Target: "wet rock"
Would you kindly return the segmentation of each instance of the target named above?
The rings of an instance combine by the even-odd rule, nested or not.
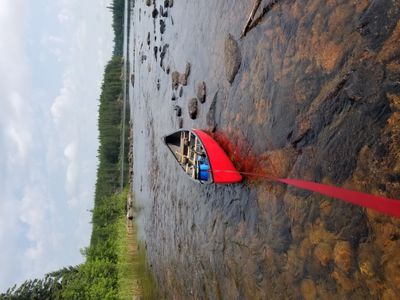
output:
[[[237,41],[229,34],[225,41],[224,58],[225,67],[225,71],[226,77],[229,83],[232,83],[240,67],[241,63],[241,54]]]
[[[135,75],[133,74],[132,73],[130,78],[132,87],[134,87]]]
[[[178,127],[181,128],[183,127],[183,119],[184,118],[180,117],[178,119]]]
[[[164,0],[164,7],[168,8],[169,7],[173,7],[173,0]]]
[[[179,83],[183,85],[184,86],[186,86],[188,82],[188,78],[190,74],[191,70],[191,64],[189,63],[187,63],[185,68],[185,72],[181,74],[180,73],[179,79]]]
[[[145,4],[146,2],[146,6],[151,6],[152,2],[152,0],[146,0]]]
[[[206,117],[206,121],[208,128],[211,132],[215,132],[217,126],[216,119],[216,106],[218,95],[218,91],[217,91],[214,96],[208,112]]]
[[[361,208],[341,202],[336,201],[332,203],[330,213],[326,215],[322,215],[327,230],[338,235],[342,239],[350,241],[353,246],[364,240],[368,236],[369,230],[366,218]]]
[[[177,100],[176,99],[176,97],[175,93],[173,93],[171,99],[173,101]]]
[[[304,279],[301,283],[301,287],[300,287],[302,295],[305,300],[311,300],[316,299],[317,294],[316,289],[315,283],[310,279]]]
[[[188,78],[184,75],[186,74],[180,74],[179,79],[179,83],[184,86],[188,85],[187,84],[187,80]]]
[[[376,271],[378,267],[378,263],[377,259],[378,255],[377,251],[373,249],[373,245],[365,243],[364,244],[360,244],[358,250],[358,267],[361,274],[362,275],[368,278],[373,278],[375,275]]]
[[[183,93],[183,87],[181,87],[179,93],[179,97],[182,97]]]
[[[166,26],[164,21],[162,20],[160,20],[160,32],[162,35],[165,31],[165,28]]]
[[[334,261],[337,267],[346,273],[350,270],[352,263],[353,255],[351,246],[349,242],[347,241],[341,241],[337,242],[334,248]]]
[[[185,71],[184,74],[186,78],[188,78],[190,74],[191,70],[191,64],[188,62],[185,67]]]
[[[394,290],[389,288],[390,289],[385,289],[382,294],[382,298],[379,299],[386,300],[396,300],[398,299],[398,295]]]
[[[336,269],[332,272],[332,276],[340,287],[346,292],[348,292],[354,289],[355,285],[354,280],[350,279],[347,275],[342,272],[341,270]]]
[[[152,12],[152,18],[157,18],[159,12],[158,11],[155,7]]]
[[[182,115],[182,110],[180,106],[176,105],[174,108],[175,112],[176,112],[176,116],[179,117]]]
[[[170,72],[170,68],[171,67],[167,66],[166,71],[167,74],[171,73]]]
[[[332,247],[327,243],[321,243],[317,245],[314,250],[314,255],[320,263],[323,266],[327,266],[330,261],[331,261],[332,257]]]
[[[179,83],[180,75],[178,71],[173,71],[171,75],[172,83],[172,87],[175,91],[178,87]]]
[[[168,44],[165,44],[162,48],[160,55],[160,67],[163,68],[163,64],[164,58],[166,54],[167,50],[169,46]],[[167,75],[169,72],[168,70]]]
[[[198,108],[198,102],[196,98],[192,98],[189,102],[188,105],[188,109],[189,115],[191,119],[195,119],[197,118]]]
[[[142,54],[140,59],[141,61],[142,64],[147,58],[147,56],[143,54]]]
[[[147,39],[147,45],[150,46],[151,36],[150,37],[150,32],[148,32]]]
[[[161,80],[157,79],[157,90],[160,90],[160,81]]]
[[[165,8],[162,6],[160,6],[160,15],[163,17],[168,17],[168,11],[163,9]]]
[[[204,81],[202,81],[198,83],[197,88],[197,97],[200,102],[200,103],[204,103],[206,100],[206,85]]]
[[[155,46],[153,49],[154,49],[154,53],[155,59],[157,62],[158,49],[159,48]]]

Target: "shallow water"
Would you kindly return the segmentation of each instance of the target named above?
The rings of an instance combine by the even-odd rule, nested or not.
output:
[[[149,7],[142,1],[137,1],[133,10],[131,69],[135,71],[134,88],[130,85],[134,160],[133,188],[137,200],[143,208],[139,222],[151,265],[164,298],[258,299],[305,298],[370,298],[397,299],[400,295],[400,220],[311,193],[250,177],[240,184],[223,186],[207,186],[194,183],[180,169],[162,141],[162,137],[178,129],[179,121],[174,109],[176,105],[182,107],[183,128],[208,128],[207,115],[214,98],[216,131],[215,136],[241,171],[254,171],[281,177],[301,178],[400,199],[400,21],[400,1],[343,1],[336,0],[278,1],[269,12],[259,15],[268,2],[263,1],[257,15],[259,22],[244,38],[239,37],[253,5],[248,1],[174,1],[173,8],[164,8],[164,1],[156,1]],[[229,33],[237,40],[242,59],[240,69],[232,84],[226,80],[224,64],[224,45]],[[188,101],[196,95],[197,84],[203,80],[207,85],[207,98],[205,104],[200,104],[197,119],[191,120],[188,113]],[[173,89],[171,75],[175,70],[183,74],[187,63],[192,64],[187,85]]]

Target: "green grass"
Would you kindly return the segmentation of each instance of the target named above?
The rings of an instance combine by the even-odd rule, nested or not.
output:
[[[148,267],[146,261],[146,255],[144,247],[138,242],[136,225],[132,222],[126,220],[125,215],[118,220],[117,239],[117,251],[118,261],[117,265],[118,279],[118,299],[133,299],[136,297],[143,299],[158,299],[156,285],[151,272]]]

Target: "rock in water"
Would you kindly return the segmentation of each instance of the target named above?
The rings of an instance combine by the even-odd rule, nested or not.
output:
[[[172,87],[175,91],[178,87],[179,83],[179,79],[180,75],[178,71],[174,71],[174,73],[173,71],[171,75],[172,81]]]
[[[166,26],[164,21],[162,20],[160,20],[160,32],[162,35],[165,31],[165,28]]]
[[[241,55],[239,47],[237,41],[229,34],[225,41],[225,48],[224,53],[225,57],[224,59],[225,67],[225,71],[226,77],[229,83],[232,83],[240,67],[241,63]]]
[[[215,132],[216,126],[217,126],[216,121],[216,116],[215,118],[216,112],[216,104],[218,96],[218,91],[217,91],[214,96],[208,112],[206,118],[207,125],[209,129],[211,132]]]
[[[157,18],[158,14],[158,11],[155,7],[152,12],[152,16],[153,18]]]
[[[146,4],[147,6],[151,6],[152,2],[151,0],[146,0]]]
[[[184,118],[180,117],[178,119],[178,127],[181,128],[183,127],[183,119]]]
[[[184,73],[186,78],[188,78],[190,74],[191,70],[191,64],[188,62],[185,67],[185,73]]]
[[[176,105],[174,108],[175,112],[176,112],[176,116],[179,117],[181,116],[182,112],[182,110],[180,106]]]
[[[315,296],[317,296],[315,284],[311,279],[304,279],[301,283],[300,287],[303,298],[304,299],[308,300],[312,300],[318,298]]]
[[[347,241],[341,241],[337,242],[334,248],[334,259],[335,263],[342,271],[346,273],[350,270],[352,263],[352,251],[350,243]]]
[[[173,7],[173,0],[164,0],[164,7],[167,7],[165,8],[169,7]]]
[[[186,78],[185,74],[180,74],[179,79],[179,83],[183,85],[184,86],[188,85],[187,84],[187,76]]]
[[[135,75],[133,74],[131,74],[130,80],[131,78],[131,83],[132,87],[134,87]]]
[[[198,110],[198,103],[197,98],[193,98],[189,101],[188,105],[188,109],[189,115],[191,119],[196,119]]]
[[[202,81],[198,84],[197,89],[197,96],[198,100],[202,103],[204,103],[206,99],[206,85],[204,81]]]
[[[185,72],[182,74],[180,74],[179,83],[183,85],[184,86],[186,86],[188,82],[188,78],[190,74],[191,70],[191,64],[189,63],[187,63],[185,68]]]

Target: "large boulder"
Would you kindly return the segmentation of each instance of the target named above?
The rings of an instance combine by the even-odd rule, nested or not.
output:
[[[229,34],[225,41],[224,57],[225,71],[226,77],[229,83],[232,83],[240,67],[241,63],[241,54],[237,41]]]
[[[188,109],[189,115],[191,119],[195,119],[197,118],[198,108],[198,103],[197,98],[193,98],[189,101],[188,105]]]
[[[203,103],[206,101],[206,85],[204,81],[202,81],[198,83],[197,88],[197,97],[200,102]]]

